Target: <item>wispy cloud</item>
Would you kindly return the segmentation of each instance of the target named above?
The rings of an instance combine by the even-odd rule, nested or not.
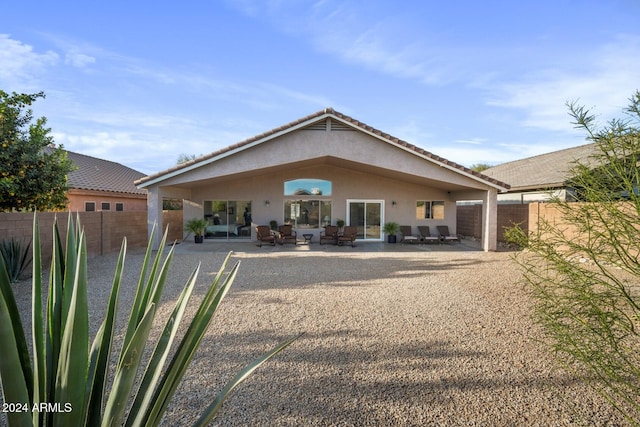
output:
[[[0,82],[6,87],[25,87],[30,88],[38,85],[34,82],[38,77],[40,73],[59,62],[59,55],[52,51],[47,51],[43,53],[36,52],[32,46],[13,39],[8,34],[0,34]]]
[[[589,53],[583,53],[581,64],[575,64],[565,69],[548,69],[532,72],[521,79],[494,85],[495,94],[487,103],[493,106],[518,110],[524,114],[520,125],[554,131],[567,131],[568,127],[569,118],[566,103],[575,101],[589,108],[594,108],[594,112],[605,118],[620,114],[630,96],[640,85],[637,78],[640,67],[640,56],[636,55],[640,48],[640,37],[621,36],[612,42],[598,46]]]
[[[96,58],[92,56],[77,52],[67,52],[65,56],[65,64],[71,65],[78,68],[86,68],[87,66],[96,62]]]

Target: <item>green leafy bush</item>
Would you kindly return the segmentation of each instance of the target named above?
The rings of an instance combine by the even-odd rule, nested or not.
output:
[[[65,246],[55,224],[47,308],[42,305],[42,275],[38,221],[34,218],[33,241],[33,293],[32,311],[33,365],[30,358],[24,330],[4,263],[0,263],[0,373],[4,402],[20,406],[6,414],[10,426],[53,425],[71,426],[94,425],[157,426],[202,339],[215,313],[237,274],[239,262],[226,271],[230,253],[215,277],[195,315],[175,350],[170,361],[166,363],[197,278],[199,267],[189,277],[145,366],[142,359],[174,252],[172,247],[163,263],[160,250],[152,261],[153,238],[149,244],[142,266],[135,297],[114,372],[110,373],[109,362],[113,351],[117,302],[123,275],[126,244],[124,239],[117,264],[105,318],[91,346],[89,346],[89,322],[87,298],[87,256],[85,234],[70,216]],[[249,364],[224,387],[213,402],[204,410],[196,425],[205,425],[213,418],[230,392],[260,365],[293,342],[298,337],[293,337]],[[59,410],[51,412],[37,410],[43,405],[58,405]],[[165,247],[166,233],[159,247]]]
[[[31,261],[30,252],[30,243],[25,244],[21,241],[11,237],[11,240],[4,240],[0,241],[0,253],[2,256],[9,278],[12,283],[16,282],[24,273]]]

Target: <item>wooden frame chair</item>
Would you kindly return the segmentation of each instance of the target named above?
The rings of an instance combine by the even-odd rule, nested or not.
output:
[[[293,226],[289,224],[284,225],[280,225],[278,228],[278,239],[280,244],[282,245],[287,242],[294,243],[292,244],[297,245],[297,231],[293,230]]]
[[[355,242],[357,235],[357,226],[345,226],[343,229],[343,233],[338,235],[337,240],[337,245],[342,245],[346,242],[349,242],[353,248],[355,246]]]
[[[319,238],[321,246],[323,243],[323,241],[329,241],[333,244],[337,243],[336,242],[337,235],[339,228],[336,226],[328,225],[323,232],[322,231]]]
[[[259,243],[258,246],[262,247],[262,243],[268,243],[275,246],[276,242],[276,237],[273,235],[269,226],[261,225],[256,227],[256,231],[257,239]]]

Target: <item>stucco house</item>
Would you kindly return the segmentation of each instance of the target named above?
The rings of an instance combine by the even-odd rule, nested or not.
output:
[[[300,237],[304,234],[312,235],[315,242],[326,224],[334,224],[340,219],[358,227],[358,241],[381,241],[385,238],[382,229],[385,222],[391,221],[410,226],[427,225],[435,232],[436,225],[447,225],[453,234],[456,230],[456,201],[461,200],[483,200],[483,250],[496,250],[496,215],[497,193],[508,190],[509,185],[471,170],[390,135],[334,110],[328,108],[207,155],[136,181],[138,188],[148,190],[148,224],[158,223],[157,234],[163,229],[161,222],[163,198],[183,198],[183,219],[206,218],[209,222],[206,235],[211,240],[255,240],[255,225],[268,225],[272,221],[292,224]]]
[[[501,164],[485,170],[481,173],[497,180],[508,182],[511,186],[509,190],[498,195],[498,203],[505,204],[521,204],[533,202],[543,202],[548,200],[552,197],[557,197],[566,201],[572,201],[572,189],[567,185],[570,169],[579,161],[584,164],[593,163],[590,159],[598,150],[595,142],[526,158]]]
[[[68,202],[68,210],[72,212],[99,211],[136,211],[147,210],[146,190],[137,188],[134,184],[135,181],[145,176],[144,174],[118,163],[73,152],[66,151],[68,157],[77,168],[68,174],[68,182],[69,190],[67,194]]]

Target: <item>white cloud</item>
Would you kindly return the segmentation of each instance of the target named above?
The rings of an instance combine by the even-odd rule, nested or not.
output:
[[[66,53],[65,58],[65,64],[71,65],[78,68],[86,68],[87,66],[96,62],[96,58],[95,57],[84,54],[77,52],[71,51]]]
[[[615,116],[619,117],[629,98],[640,85],[637,78],[640,67],[640,56],[636,55],[640,48],[640,37],[620,36],[612,42],[607,43],[595,48],[589,53],[583,53],[581,62],[565,69],[549,69],[533,72],[519,80],[495,85],[495,96],[487,101],[488,105],[518,110],[525,114],[520,124],[526,126],[555,131],[565,131],[570,129],[568,111],[566,103],[576,101],[579,105],[583,105],[605,119]]]
[[[52,51],[41,53],[36,52],[32,46],[13,39],[8,34],[0,34],[0,83],[5,87],[25,86],[30,87],[35,86],[34,81],[38,76],[42,72],[48,67],[55,65],[59,60],[58,54]]]

